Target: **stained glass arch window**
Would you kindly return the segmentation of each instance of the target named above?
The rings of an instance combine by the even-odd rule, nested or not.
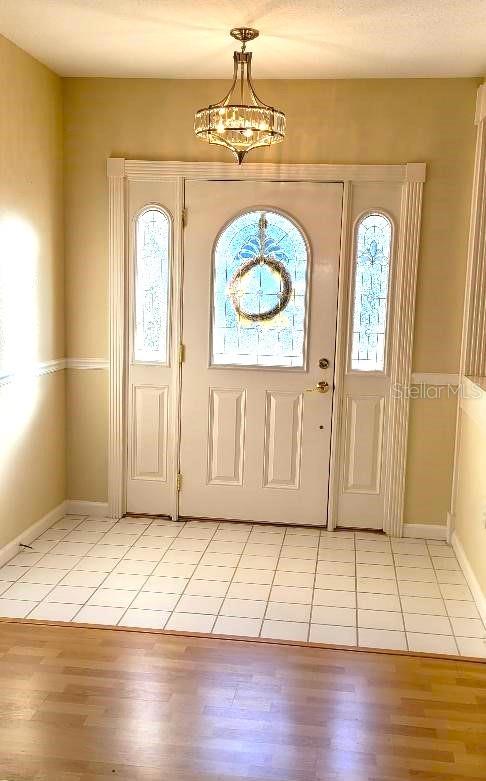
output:
[[[362,216],[356,224],[354,267],[354,293],[352,319],[351,370],[358,371],[385,372],[387,331],[390,266],[392,247],[392,222],[384,213],[374,212]]]
[[[290,217],[275,210],[253,209],[237,216],[220,232],[215,244],[213,262],[212,350],[211,365],[303,368],[305,364],[308,286],[310,256],[308,243],[301,229]]]
[[[169,311],[170,259],[171,223],[169,216],[161,207],[153,205],[145,208],[137,215],[135,222],[134,307],[135,312],[133,353],[135,362],[168,364],[169,351],[168,337]]]

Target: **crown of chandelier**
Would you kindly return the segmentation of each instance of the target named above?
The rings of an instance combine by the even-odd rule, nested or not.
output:
[[[235,28],[230,31],[230,35],[242,43],[241,51],[234,51],[234,68],[233,81],[229,91],[222,100],[197,111],[195,115],[194,129],[197,136],[210,143],[224,146],[231,150],[240,164],[249,151],[258,147],[271,145],[282,141],[285,135],[285,113],[264,103],[258,97],[253,86],[251,74],[251,65],[252,53],[246,51],[246,43],[258,37],[259,31],[252,28]]]

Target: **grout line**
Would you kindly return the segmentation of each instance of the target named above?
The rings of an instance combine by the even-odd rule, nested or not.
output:
[[[430,553],[428,540],[424,540],[427,553],[432,565],[430,568],[434,573],[435,579],[434,583],[439,587],[440,597],[420,597],[418,598],[438,599],[440,600],[445,611],[445,614],[431,614],[434,615],[438,615],[441,617],[447,617],[451,628],[451,635],[442,635],[445,637],[452,637],[459,656],[461,655],[454,631],[453,624],[448,613],[444,598],[441,591],[437,576],[437,570],[434,563],[432,555]],[[401,607],[406,639],[407,645],[407,649],[410,650],[408,640],[408,634],[405,623],[405,617],[400,589],[398,589],[399,598]],[[430,632],[430,633],[422,631],[418,634],[427,634],[436,635],[436,632]],[[395,553],[393,553],[394,566],[396,572]],[[416,613],[413,615],[427,615],[429,614]],[[422,582],[420,581],[408,581],[411,582]],[[424,555],[423,553],[418,555]]]
[[[461,656],[459,645],[457,641],[453,623],[448,613],[447,607],[445,601],[438,579],[437,574],[438,570],[435,566],[434,559],[430,553],[428,546],[428,542],[426,540],[426,545],[428,554],[431,560],[432,568],[434,572],[435,578],[438,585],[446,616],[449,622],[453,639],[458,652],[459,656]],[[457,558],[454,551],[454,558],[457,562]],[[459,569],[461,570],[459,564]]]
[[[139,595],[157,567],[161,562],[166,553],[170,550],[172,544],[179,536],[182,530],[187,524],[183,522],[175,535],[171,538],[171,542],[162,554],[161,558],[157,561],[152,562],[154,566],[151,571],[146,577],[143,583],[136,591],[133,598],[123,612],[117,622],[117,626],[128,611],[138,595]],[[125,558],[129,551],[133,549],[137,541],[147,534],[147,531],[155,525],[160,525],[153,519],[146,528],[133,543],[116,566],[118,566]],[[167,536],[155,537],[155,539],[167,539],[170,535]],[[133,561],[145,561],[142,559],[133,559]],[[176,529],[175,525],[168,528]],[[146,548],[150,550],[152,549],[157,550],[157,548]],[[112,570],[109,574],[113,574],[113,570]],[[128,589],[120,589],[124,591]]]
[[[125,552],[114,567],[107,573],[105,577],[93,593],[89,599],[91,599],[103,585],[109,576],[113,574],[114,570],[125,558],[129,552],[133,549],[138,541],[154,524],[154,520],[152,520],[140,534],[135,538],[133,542]],[[148,580],[152,573],[148,574],[145,579],[145,580],[141,587],[136,591],[134,596],[118,620],[121,621],[123,617],[136,597]],[[71,620],[74,621],[74,619],[79,613],[83,607],[87,607],[89,600],[87,600],[74,615]],[[115,609],[113,606],[92,605],[92,607],[105,607]],[[123,519],[120,519],[110,529],[108,533]],[[159,562],[153,562],[154,566],[152,572],[157,567]],[[128,589],[118,589],[121,590],[128,591]],[[174,539],[176,539],[178,535],[175,535]],[[169,549],[167,548],[163,555]],[[101,544],[101,540],[100,542],[97,544]]]
[[[319,558],[320,542],[324,531],[325,535],[327,532],[327,528],[320,530],[318,539],[316,561],[315,565],[312,589],[310,610],[309,623],[307,637],[307,641],[310,642],[310,634],[311,630],[313,613],[315,592],[316,586],[316,580],[318,568]]]
[[[39,601],[35,608],[26,615],[28,615],[36,609],[41,604],[45,601],[47,596],[53,591],[55,587],[59,586],[69,573],[70,574],[75,571],[75,567],[84,560],[83,559],[91,557],[89,555],[93,548],[100,544],[102,544],[101,541],[107,534],[109,534],[114,527],[119,521],[115,521],[102,535],[100,539],[95,543],[93,545],[86,553],[82,555],[78,562],[71,567],[71,569],[67,570],[61,579],[58,584],[45,595],[42,600]],[[74,618],[87,603],[100,587],[107,577],[111,574],[112,570],[110,572],[106,573],[104,578],[101,583],[98,587],[94,587],[95,589],[87,601],[80,605],[78,610],[72,615],[71,621],[74,621]],[[83,520],[76,526],[70,531],[76,530],[80,525],[90,518],[90,516],[85,516]],[[46,603],[49,604],[73,604],[71,603]],[[106,557],[109,558],[116,558],[114,557]],[[100,518],[95,520],[101,520]],[[135,539],[133,545],[136,541]]]
[[[213,625],[213,629],[219,617],[225,618],[230,616],[222,616],[220,611],[227,597],[228,592],[230,588],[234,581],[235,576],[242,559],[243,555],[245,555],[245,550],[248,544],[254,525],[249,523],[250,528],[248,534],[247,540],[244,542],[242,551],[239,555],[237,563],[232,576],[228,584],[228,588],[227,588],[220,607]],[[221,522],[217,528],[219,529],[221,525]],[[233,618],[242,618],[236,616]],[[263,624],[263,618],[262,620],[262,626]]]
[[[391,547],[391,542],[390,544],[391,552],[395,577],[395,581],[397,588],[397,593],[400,606],[402,622],[403,626],[403,631],[405,638],[406,650],[410,650],[409,647],[408,637],[405,623],[405,619],[401,594],[399,584],[397,572],[397,567],[396,562],[395,553]]]
[[[197,563],[196,563],[194,571],[188,579],[183,589],[178,596],[173,608],[169,611],[170,613],[167,619],[164,623],[164,626],[169,622],[176,611],[177,606],[184,595],[187,588],[193,577],[195,571],[200,564],[202,558],[207,551],[210,544],[213,539],[216,532],[219,527],[219,523],[214,530],[210,538],[207,539],[207,543],[204,549],[200,553],[200,557]],[[184,521],[182,528],[187,528],[187,521]],[[170,550],[172,543],[164,554]],[[213,621],[213,627],[215,622]],[[162,557],[161,561],[164,559]],[[124,617],[122,616],[120,620]]]
[[[15,557],[25,551],[19,551],[15,556],[4,564],[1,569],[8,566],[17,566],[24,567],[25,571],[15,579],[9,582],[9,588],[16,583],[20,582],[22,577],[35,567],[38,566],[38,562],[34,565],[29,565],[25,567],[22,565],[15,565],[11,563]],[[44,534],[54,527],[59,521],[68,516],[63,516],[63,517],[54,522],[54,524],[43,532],[39,537],[34,539],[31,544],[37,541]],[[69,530],[59,530],[61,531],[65,531],[65,534],[55,542],[55,544],[64,540],[69,533],[78,527],[76,526]],[[46,555],[51,552],[50,551],[42,553],[40,560]],[[84,521],[87,516],[81,518],[80,523],[84,522]],[[32,585],[51,585],[49,584],[29,584]],[[34,553],[41,553],[40,551],[31,551]],[[0,598],[4,598],[3,594],[6,592],[3,592]],[[1,582],[7,582],[5,581],[0,581]]]
[[[360,641],[359,637],[358,616],[358,584],[357,561],[357,540],[356,533],[353,533],[354,551],[354,569],[355,573],[354,577],[355,581],[355,618],[356,640],[356,646],[359,647]]]
[[[104,537],[112,531],[119,521],[115,521],[111,525],[102,535],[98,541],[92,545],[86,553],[82,555],[80,559],[69,569],[65,571],[63,576],[60,581],[51,588],[43,598],[44,599],[38,601],[36,606],[28,613],[26,617],[37,608],[41,604],[45,602],[46,598],[68,575],[77,570],[74,569],[86,558],[89,558],[94,547],[101,544]],[[71,619],[72,622],[75,617],[91,598],[102,585],[106,579],[113,571],[113,569],[105,573],[100,573],[105,575],[105,577],[99,585],[99,586],[93,588],[95,589],[87,601],[80,605],[78,610],[76,611]],[[73,531],[79,528],[81,524],[90,519],[90,516],[84,516],[81,521],[68,532],[68,536]],[[125,553],[124,556],[129,552],[143,533],[142,531],[129,547]],[[76,604],[74,603],[48,603],[51,604]],[[64,555],[68,556],[70,554],[56,554],[59,555]],[[122,557],[115,566],[124,558]],[[38,566],[40,562],[39,562],[33,566]],[[116,557],[105,557],[108,558],[118,558]],[[102,520],[100,519],[92,519],[95,520]],[[149,524],[148,528],[152,524]]]
[[[72,571],[76,565],[75,563],[71,569],[67,570],[59,582],[55,584],[54,583],[48,592],[47,592],[41,600],[38,600],[36,605],[27,613],[25,617],[29,617],[32,612],[38,608],[40,604],[44,602],[46,599],[65,577]],[[77,529],[83,523],[90,517],[88,516],[83,516],[77,525],[71,528],[63,538],[59,542],[65,541],[67,537],[71,533]],[[44,555],[70,555],[68,554],[57,554],[49,552]],[[40,563],[43,557],[33,566],[38,568]],[[48,528],[53,528],[54,525]],[[41,566],[40,569],[44,569]],[[38,585],[43,585],[41,584],[35,584]],[[68,515],[64,517],[69,517]],[[49,583],[45,585],[50,585]],[[95,545],[98,543],[94,543]]]
[[[278,553],[277,560],[274,570],[272,580],[270,586],[268,598],[267,598],[265,610],[262,618],[262,622],[260,630],[259,637],[262,637],[262,633],[264,624],[268,610],[268,608],[271,598],[271,593],[273,588],[276,575],[278,570],[278,566],[281,556],[282,551],[287,534],[287,529],[286,529],[282,538],[280,549]]]

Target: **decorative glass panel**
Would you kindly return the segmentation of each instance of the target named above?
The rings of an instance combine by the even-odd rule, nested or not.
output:
[[[352,340],[351,369],[359,371],[384,371],[385,355],[389,277],[392,231],[390,220],[382,214],[371,214],[362,218],[358,224],[356,236],[356,257]]]
[[[276,212],[257,210],[245,213],[234,219],[219,236],[214,253],[212,354],[212,365],[249,365],[303,368],[304,363],[308,270],[309,261],[307,244],[301,231],[290,219]]]
[[[168,349],[168,304],[169,282],[169,220],[165,213],[156,208],[149,208],[138,217],[136,225],[135,301],[135,317],[134,360],[138,362],[146,362],[167,363]]]

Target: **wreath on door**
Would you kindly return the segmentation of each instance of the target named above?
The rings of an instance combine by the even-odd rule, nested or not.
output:
[[[229,284],[229,294],[236,312],[242,318],[254,322],[267,321],[272,319],[286,308],[292,293],[292,282],[291,277],[285,265],[280,261],[270,255],[265,255],[266,229],[268,225],[264,212],[259,219],[259,251],[256,256],[242,265],[234,274]],[[280,278],[280,290],[277,294],[278,302],[271,308],[258,312],[248,312],[241,306],[242,288],[242,281],[257,266],[265,266]]]

